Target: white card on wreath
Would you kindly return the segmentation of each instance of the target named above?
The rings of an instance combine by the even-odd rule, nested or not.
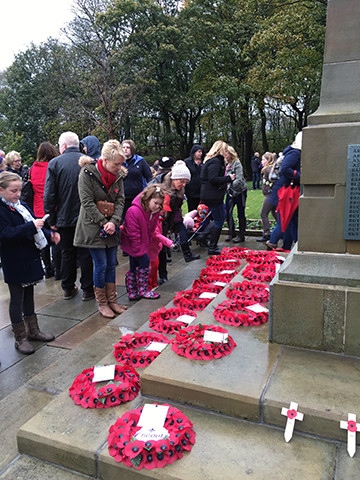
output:
[[[205,330],[203,338],[205,342],[218,343],[226,343],[228,340],[228,333],[217,332],[209,330]]]
[[[111,365],[101,366],[95,366],[94,369],[94,376],[92,382],[95,383],[103,381],[106,381],[113,380],[115,376],[115,364]]]
[[[216,281],[214,283],[215,286],[225,287],[227,284],[226,282]]]
[[[175,319],[177,320],[175,321],[179,321],[185,323],[189,325],[196,319],[196,317],[183,314],[185,315],[181,315]]]
[[[138,426],[143,427],[149,428],[151,427],[158,430],[164,427],[164,425],[169,407],[164,405],[150,404],[145,404],[144,406],[138,422]]]
[[[161,352],[166,348],[167,344],[165,343],[153,341],[154,342],[150,342],[145,348],[145,350],[149,350],[154,351]]]
[[[199,298],[203,298],[212,299],[216,297],[217,295],[217,293],[211,292],[202,292],[199,297]]]
[[[220,271],[220,274],[232,274],[237,271],[233,269],[231,270],[225,270],[227,269]]]
[[[257,304],[246,306],[247,309],[252,311],[256,313],[265,313],[269,311],[267,308],[262,305],[258,303]]]

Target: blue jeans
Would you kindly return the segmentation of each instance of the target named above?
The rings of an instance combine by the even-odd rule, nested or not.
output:
[[[211,212],[213,219],[215,228],[222,228],[223,225],[226,217],[226,212],[224,202],[219,205],[214,207],[209,208]]]
[[[117,246],[113,246],[115,247],[94,249],[90,248],[89,250],[94,262],[94,266],[93,281],[95,287],[100,288],[104,288],[106,283],[115,283],[116,277],[116,271],[115,273],[117,254]]]

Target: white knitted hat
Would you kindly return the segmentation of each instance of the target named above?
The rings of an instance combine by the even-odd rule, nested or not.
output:
[[[172,168],[171,173],[171,178],[172,180],[181,179],[191,180],[191,174],[184,161],[178,159]]]

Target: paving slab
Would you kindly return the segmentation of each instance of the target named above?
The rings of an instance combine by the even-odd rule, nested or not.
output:
[[[53,400],[53,396],[46,392],[27,388],[24,386],[19,388],[0,401],[1,423],[0,461],[0,472],[17,457],[18,453],[16,435],[21,426],[31,418],[45,406]],[[12,480],[16,478],[14,476]]]
[[[2,473],[0,473],[0,479],[5,480],[25,479],[28,480],[43,480],[47,479],[56,480],[84,480],[89,479],[89,477],[66,469],[62,467],[44,462],[34,458],[23,455],[18,460],[18,461],[12,464]]]

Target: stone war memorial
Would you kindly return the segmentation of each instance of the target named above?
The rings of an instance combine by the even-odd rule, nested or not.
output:
[[[360,2],[356,0],[329,0],[328,4],[325,46],[320,103],[318,110],[309,117],[309,126],[303,129],[301,183],[303,187],[299,208],[299,231],[298,242],[271,285],[270,333],[268,338],[276,343],[349,355],[360,356],[360,122],[360,30],[358,26],[360,15]]]

